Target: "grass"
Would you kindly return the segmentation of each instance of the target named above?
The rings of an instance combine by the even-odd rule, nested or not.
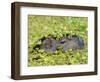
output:
[[[65,65],[82,64],[87,64],[88,60],[87,47],[87,40],[88,42],[87,33],[87,28],[88,24],[87,26],[88,19],[85,17],[70,17],[66,16],[68,17],[62,16],[39,16],[29,15],[28,18],[28,66],[44,66],[59,65],[63,65],[67,64]],[[42,43],[39,41],[38,40],[43,37],[45,36],[46,37],[50,34],[51,34],[58,39],[61,37],[63,37],[64,34],[68,34],[67,33],[71,35],[76,35],[82,37],[84,41],[84,45],[85,44],[83,49],[75,51],[70,50],[66,52],[59,51],[61,50],[54,52],[56,53],[44,52],[45,51],[40,49],[34,50],[33,48],[35,45],[40,44]]]

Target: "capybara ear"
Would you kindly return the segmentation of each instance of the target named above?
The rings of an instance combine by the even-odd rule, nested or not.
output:
[[[82,38],[80,37],[78,37],[78,43],[81,49],[84,45],[84,42]]]

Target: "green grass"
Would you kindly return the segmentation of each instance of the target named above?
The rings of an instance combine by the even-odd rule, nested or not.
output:
[[[87,28],[88,24],[87,26],[88,19],[85,17],[72,17],[56,16],[37,16],[29,15],[28,18],[28,66],[41,66],[58,65],[63,65],[67,64],[65,65],[78,64],[87,64],[88,60],[87,47],[87,39],[88,41],[87,34]],[[83,49],[75,51],[70,50],[66,52],[59,51],[61,50],[54,52],[56,53],[44,52],[44,50],[38,50],[40,49],[34,50],[33,51],[33,47],[38,44],[41,44],[40,40],[39,42],[38,40],[43,37],[45,36],[46,37],[50,34],[54,36],[55,38],[56,36],[58,40],[59,38],[64,36],[64,34],[68,34],[67,33],[71,35],[75,35],[79,36],[83,38],[85,44]]]

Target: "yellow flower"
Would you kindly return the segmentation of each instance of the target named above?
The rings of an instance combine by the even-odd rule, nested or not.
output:
[[[65,25],[64,30],[67,30],[67,27]]]

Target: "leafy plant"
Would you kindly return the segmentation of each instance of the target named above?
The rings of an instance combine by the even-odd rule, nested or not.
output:
[[[58,65],[63,65],[68,64],[66,65],[75,64],[86,64],[88,61],[88,57],[87,52],[88,54],[87,47],[87,43],[88,39],[87,34],[87,26],[88,28],[87,22],[87,18],[85,17],[74,17],[66,16],[68,17],[62,16],[37,16],[29,15],[28,18],[28,66],[41,66]],[[37,48],[38,49],[33,49],[34,46],[38,44],[41,44],[41,41],[39,39],[43,37],[47,37],[49,34],[50,36],[50,34],[54,36],[55,37],[57,38],[55,39],[60,39],[62,37],[66,36],[66,34],[75,35],[82,37],[84,41],[84,48],[80,50],[76,50],[76,51],[69,50],[65,52],[62,51],[60,46],[59,49],[59,50],[53,53],[47,52],[44,51],[44,50]]]

